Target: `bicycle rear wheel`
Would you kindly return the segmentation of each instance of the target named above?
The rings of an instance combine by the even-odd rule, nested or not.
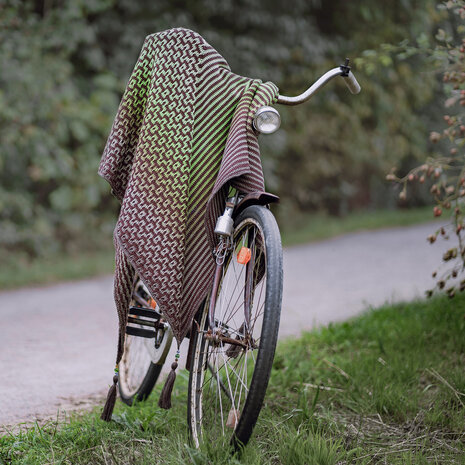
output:
[[[147,399],[158,379],[171,344],[173,336],[171,328],[167,326],[157,330],[157,338],[147,338],[126,334],[125,339],[123,356],[119,366],[119,391],[122,401],[130,406],[136,401],[143,401]],[[155,303],[151,297],[147,289],[140,279],[136,278],[130,307],[153,307]],[[143,329],[147,327],[142,325],[132,324],[133,327]]]
[[[191,363],[188,398],[188,422],[193,443],[198,448],[202,440],[230,442],[235,448],[248,442],[262,406],[271,371],[278,334],[282,295],[282,250],[278,226],[271,212],[266,207],[252,206],[242,211],[235,221],[232,246],[225,258],[223,274],[217,296],[215,314],[216,338],[212,335],[208,321],[208,303],[201,314],[198,330],[194,332],[194,350]]]

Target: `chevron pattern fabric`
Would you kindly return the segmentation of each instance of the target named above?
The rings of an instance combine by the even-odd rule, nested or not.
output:
[[[122,355],[128,307],[135,273],[139,275],[166,316],[179,344],[189,331],[194,314],[205,297],[213,280],[214,260],[211,252],[215,242],[213,231],[216,219],[222,212],[228,187],[233,186],[245,193],[264,189],[257,137],[252,128],[252,117],[258,107],[275,102],[278,92],[277,86],[233,74],[224,58],[195,32],[179,28],[151,35],[147,37],[122,99],[101,160],[99,172],[109,183],[114,194],[121,201],[121,209],[115,232],[116,266],[114,295],[120,323],[117,363]]]

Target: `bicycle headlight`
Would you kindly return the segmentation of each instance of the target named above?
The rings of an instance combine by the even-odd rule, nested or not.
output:
[[[263,107],[259,108],[254,116],[253,123],[254,128],[261,133],[266,134],[270,134],[276,131],[280,126],[281,121],[279,113],[275,108],[268,106]]]

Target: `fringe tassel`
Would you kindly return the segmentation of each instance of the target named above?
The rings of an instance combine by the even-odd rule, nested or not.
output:
[[[173,362],[171,366],[171,370],[166,380],[158,402],[158,406],[163,409],[170,409],[172,405],[171,402],[171,397],[173,388],[176,378],[176,374],[175,370],[177,369],[178,365],[179,354],[179,350],[178,350],[175,357],[175,362]]]
[[[107,422],[111,421],[112,415],[116,400],[117,393],[118,373],[116,368],[115,370],[115,374],[113,378],[113,384],[110,388],[108,392],[107,398],[100,419]]]

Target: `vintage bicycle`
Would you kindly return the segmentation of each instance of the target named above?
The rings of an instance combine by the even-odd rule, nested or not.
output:
[[[265,192],[243,193],[232,190],[226,202],[224,213],[217,220],[215,233],[218,237],[218,245],[214,251],[216,266],[210,293],[196,315],[189,337],[189,347],[186,367],[189,371],[188,406],[187,419],[192,442],[197,448],[204,439],[215,440],[226,438],[235,448],[248,442],[262,407],[271,371],[277,341],[281,309],[283,279],[282,248],[278,225],[268,205],[278,201],[278,197]],[[119,389],[121,399],[128,405],[147,399],[160,375],[173,339],[172,330],[142,281],[135,276],[125,341],[123,358],[120,364]],[[279,95],[276,103],[286,105],[297,105],[307,101],[328,82],[340,75],[352,94],[360,93],[360,87],[346,59],[344,64],[327,72],[302,94],[294,97]],[[254,129],[263,135],[275,132],[280,127],[280,115],[274,107],[264,106],[257,111],[253,120]]]

